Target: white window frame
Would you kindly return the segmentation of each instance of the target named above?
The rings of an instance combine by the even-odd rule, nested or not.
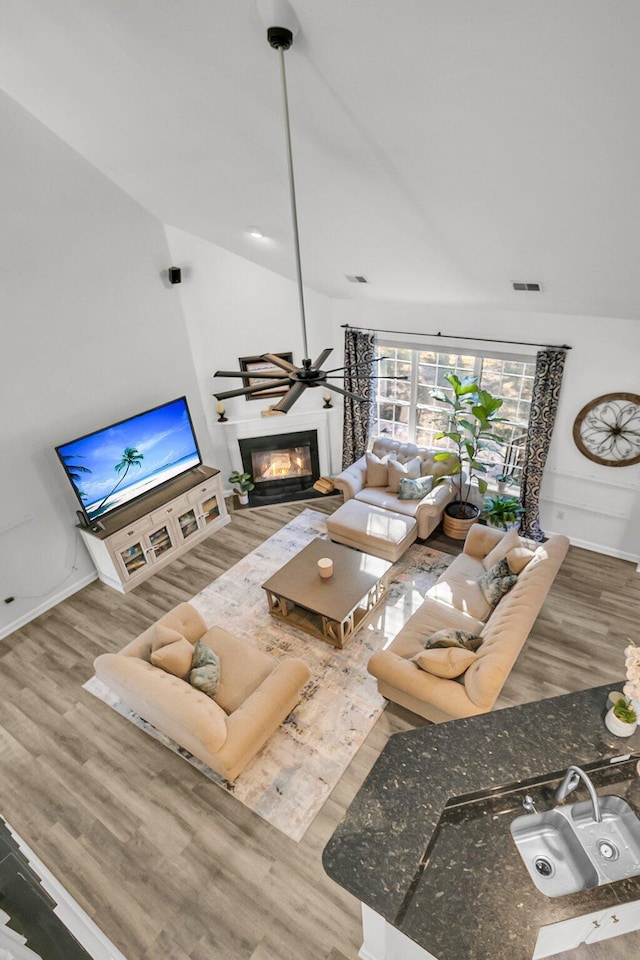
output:
[[[511,361],[526,364],[535,365],[535,354],[505,352],[490,348],[480,349],[459,344],[451,345],[438,341],[429,340],[421,343],[389,337],[376,339],[375,349],[378,355],[384,355],[385,348],[391,348],[412,351],[411,365],[409,415],[406,425],[409,442],[416,442],[418,414],[419,356],[423,352],[445,353],[474,358],[474,371],[464,375],[481,378],[483,360],[490,359],[506,362]],[[514,432],[519,426],[525,434],[529,424],[517,420],[509,421],[513,426]],[[434,441],[433,445],[446,447],[450,445],[447,440]],[[376,406],[377,417],[376,424],[379,425],[380,399],[377,397]],[[515,479],[519,481],[522,466],[520,462]],[[511,489],[517,494],[518,486],[517,481]],[[520,399],[522,395],[522,385],[520,386]],[[508,454],[505,447],[505,459]]]

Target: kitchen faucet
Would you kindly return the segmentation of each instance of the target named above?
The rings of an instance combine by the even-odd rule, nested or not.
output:
[[[569,794],[577,787],[581,779],[582,779],[588,789],[592,804],[593,810],[593,820],[599,823],[603,821],[599,806],[597,794],[594,786],[591,780],[585,772],[578,766],[572,765],[569,766],[563,779],[555,794],[556,804],[564,801]]]

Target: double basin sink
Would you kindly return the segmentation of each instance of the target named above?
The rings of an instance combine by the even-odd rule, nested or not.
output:
[[[516,846],[536,887],[548,897],[558,897],[640,874],[640,821],[628,803],[617,795],[598,798],[597,804],[589,800],[519,816],[511,824],[511,833]],[[598,822],[595,813],[598,809],[602,819]]]

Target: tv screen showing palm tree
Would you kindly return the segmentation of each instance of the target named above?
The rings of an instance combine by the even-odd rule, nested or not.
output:
[[[88,520],[96,520],[142,496],[168,481],[202,464],[201,458],[186,399],[182,397],[57,447],[56,451]]]

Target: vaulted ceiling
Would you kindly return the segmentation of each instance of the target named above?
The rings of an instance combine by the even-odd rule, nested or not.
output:
[[[640,155],[640,3],[627,0],[291,0],[302,28],[293,48],[286,54],[304,275],[308,285],[331,296],[441,303],[478,303],[535,310],[623,317],[640,317],[638,286],[640,203],[637,162]],[[294,276],[278,58],[268,44],[254,0],[4,0],[0,33],[0,82],[5,91],[156,216],[287,276]],[[516,294],[511,281],[540,282],[544,292]],[[267,239],[257,242],[246,234],[247,225],[259,225]],[[348,285],[344,274],[366,275],[368,286]]]

